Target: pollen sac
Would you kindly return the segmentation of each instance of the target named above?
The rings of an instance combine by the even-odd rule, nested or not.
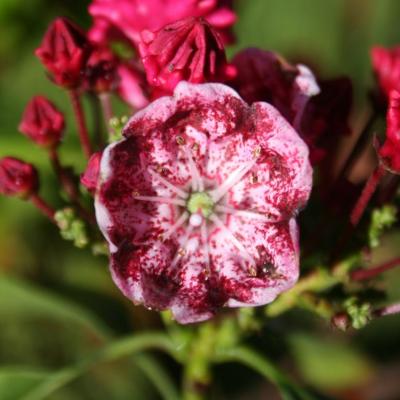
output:
[[[254,306],[266,304],[274,300],[278,294],[292,287],[297,280],[299,272],[299,257],[298,234],[295,217],[308,200],[312,183],[312,169],[309,162],[308,147],[293,128],[271,104],[260,102],[248,106],[234,90],[222,84],[195,84],[180,82],[171,97],[165,96],[153,102],[132,117],[123,130],[124,139],[108,146],[103,153],[96,183],[95,209],[98,223],[109,245],[112,277],[123,293],[134,302],[156,310],[169,309],[179,323],[192,323],[210,318],[222,307]]]

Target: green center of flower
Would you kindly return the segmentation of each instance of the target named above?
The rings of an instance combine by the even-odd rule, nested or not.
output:
[[[188,201],[186,205],[189,212],[193,214],[200,211],[202,215],[206,218],[212,214],[214,206],[214,202],[208,193],[204,192],[196,192],[191,194]]]

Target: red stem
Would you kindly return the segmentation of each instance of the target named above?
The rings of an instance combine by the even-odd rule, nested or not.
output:
[[[69,92],[71,101],[73,108],[75,116],[78,129],[79,136],[84,154],[89,159],[92,153],[92,149],[88,132],[81,102],[80,97],[76,89],[71,89]]]
[[[54,214],[55,214],[55,210],[44,200],[37,194],[32,194],[29,199],[30,199],[33,204],[46,216],[53,222],[55,223]]]
[[[350,274],[350,278],[355,281],[359,281],[366,280],[373,278],[382,273],[395,267],[400,266],[400,257],[394,259],[376,267],[367,269],[358,269],[354,271]]]
[[[350,217],[350,221],[353,227],[357,226],[364,212],[380,181],[385,174],[385,170],[380,164],[374,171],[369,178],[366,183],[361,194],[352,210]]]

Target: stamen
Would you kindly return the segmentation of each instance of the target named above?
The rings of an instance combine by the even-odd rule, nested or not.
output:
[[[188,218],[189,217],[189,213],[186,211],[184,211],[178,219],[167,231],[167,232],[162,235],[161,234],[161,240],[166,240],[181,227]]]
[[[226,232],[234,245],[238,250],[241,257],[249,262],[252,266],[256,266],[256,263],[254,259],[248,252],[242,244],[234,235],[231,231],[220,219],[216,214],[212,214],[209,218],[211,220],[216,224],[216,226],[220,228]]]
[[[206,268],[207,275],[210,275],[211,271],[210,270],[210,251],[208,241],[208,231],[207,226],[208,225],[204,224],[201,227],[201,238],[203,245],[204,260]]]
[[[190,149],[188,149],[185,145],[183,148],[186,156],[188,160],[190,172],[192,179],[192,190],[195,191],[200,191],[200,192],[204,191],[204,183],[202,179],[201,175],[193,159]]]
[[[149,168],[148,171],[152,176],[156,178],[168,188],[173,191],[179,196],[182,198],[186,199],[188,197],[188,193],[187,193],[174,185],[164,178],[159,174],[155,171],[153,169]]]
[[[271,218],[272,214],[268,215],[265,215],[257,212],[245,210],[239,210],[229,207],[220,205],[216,205],[218,206],[215,206],[215,210],[225,214],[229,214],[237,216],[255,219],[265,222],[275,222],[277,221],[277,217],[275,218]]]
[[[180,246],[177,251],[171,263],[171,267],[174,268],[176,265],[180,257],[183,257],[186,253],[186,245],[190,238],[190,236],[194,228],[190,225],[188,225],[186,231],[186,233],[180,244]]]
[[[233,172],[231,174],[224,182],[221,186],[209,192],[209,196],[210,195],[214,202],[218,202],[231,188],[240,182],[243,178],[254,166],[257,162],[258,156],[253,160],[249,161],[239,168]]]
[[[134,196],[136,195],[132,196],[137,200],[155,202],[177,205],[178,206],[185,207],[186,204],[184,200],[182,200],[174,198],[167,198],[155,196]]]

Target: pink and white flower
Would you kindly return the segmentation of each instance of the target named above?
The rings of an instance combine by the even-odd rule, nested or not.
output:
[[[299,270],[298,230],[295,218],[299,210],[306,204],[312,186],[312,170],[308,160],[308,148],[296,132],[274,107],[267,103],[258,102],[249,107],[233,89],[221,84],[190,84],[182,81],[176,88],[172,97],[162,97],[134,115],[124,129],[124,139],[107,147],[102,156],[95,203],[98,223],[109,244],[112,276],[122,292],[134,302],[154,309],[170,309],[178,322],[187,323],[209,319],[222,306],[234,307],[263,305],[274,300],[278,294],[292,287],[298,278]]]

